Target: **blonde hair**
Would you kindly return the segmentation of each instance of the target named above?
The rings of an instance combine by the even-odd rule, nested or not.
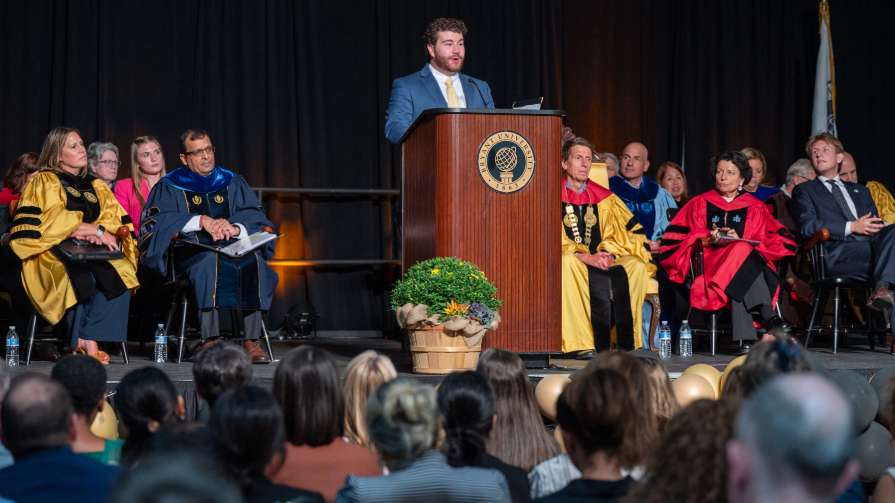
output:
[[[766,159],[763,153],[759,150],[753,147],[745,147],[739,151],[746,157],[747,161],[750,160],[756,159],[760,161],[762,165],[763,174],[762,175],[762,180],[758,181],[759,185],[766,180],[768,180],[768,169]]]
[[[64,146],[67,136],[72,133],[77,133],[80,137],[80,130],[73,128],[60,126],[52,129],[48,134],[44,142],[37,160],[38,169],[47,169],[59,173],[65,172],[60,166],[60,156]],[[78,175],[82,177],[86,176],[87,170],[86,164]]]
[[[438,439],[440,425],[434,388],[405,378],[393,380],[382,385],[370,396],[366,410],[366,422],[371,440],[385,465],[392,471],[398,470],[411,463],[421,455],[435,447]]]
[[[388,357],[371,350],[366,350],[350,361],[347,367],[343,384],[343,393],[345,404],[345,420],[344,435],[360,446],[369,446],[369,439],[365,422],[365,410],[368,398],[381,385],[396,378],[397,372],[392,362]]]
[[[674,393],[669,376],[663,364],[658,359],[648,358],[640,358],[639,360],[646,369],[653,383],[652,392],[652,401],[659,423],[659,432],[663,431],[666,424],[678,410],[679,406]]]
[[[133,185],[135,194],[139,202],[141,208],[145,205],[145,201],[140,191],[141,182],[144,178],[137,159],[137,153],[140,146],[150,143],[154,143],[158,146],[159,150],[163,154],[161,145],[159,141],[156,137],[150,135],[146,135],[135,138],[131,146],[131,178]],[[160,175],[165,176],[167,171],[163,165]]]

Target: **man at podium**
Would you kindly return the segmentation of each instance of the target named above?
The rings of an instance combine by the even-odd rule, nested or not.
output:
[[[646,247],[647,237],[643,228],[622,200],[607,189],[588,179],[594,147],[585,139],[578,137],[565,142],[562,166],[565,175],[562,190],[562,351],[586,358],[595,349],[599,351],[611,349],[611,325],[615,323],[618,349],[631,350],[642,346],[642,304],[647,291],[648,279],[655,274],[655,267],[650,261],[650,255]]]
[[[420,71],[397,79],[393,83],[391,94],[386,112],[385,135],[390,142],[397,144],[413,122],[424,110],[438,108],[494,109],[494,103],[490,88],[486,82],[460,73],[465,57],[464,38],[468,30],[462,20],[451,18],[437,18],[429,24],[424,35],[430,60]]]
[[[214,147],[208,134],[204,130],[188,129],[181,137],[183,149],[180,159],[184,164],[161,179],[150,193],[141,217],[141,263],[165,276],[169,265],[168,254],[172,252],[175,272],[189,279],[199,313],[201,336],[203,341],[218,337],[222,328],[228,328],[238,339],[240,330],[244,331],[245,346],[255,363],[266,362],[267,358],[257,342],[262,332],[262,312],[269,310],[278,277],[265,261],[273,256],[274,247],[272,242],[235,259],[192,243],[209,245],[224,244],[234,239],[246,239],[252,234],[272,225],[263,212],[256,196],[243,177],[215,164]]]

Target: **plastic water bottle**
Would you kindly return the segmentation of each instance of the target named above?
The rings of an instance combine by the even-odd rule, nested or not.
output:
[[[14,326],[9,326],[9,330],[6,337],[6,364],[10,367],[18,366],[19,362],[19,338]]]
[[[666,321],[662,321],[659,331],[659,359],[668,359],[671,355],[671,330]]]
[[[168,340],[163,323],[158,325],[155,335],[154,359],[155,363],[166,363],[168,358],[167,354],[168,344]]]
[[[692,339],[692,330],[687,320],[683,320],[679,330],[679,354],[681,357],[688,358],[693,356]]]

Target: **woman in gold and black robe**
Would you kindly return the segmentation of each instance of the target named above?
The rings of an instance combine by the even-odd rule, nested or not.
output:
[[[24,189],[11,227],[10,247],[22,262],[22,283],[34,309],[50,324],[64,323],[73,347],[83,348],[88,354],[97,355],[97,341],[113,341],[122,342],[126,339],[127,319],[131,290],[139,286],[136,276],[137,251],[131,221],[106,184],[86,173],[87,155],[80,134],[76,129],[60,127],[52,130],[45,140],[38,162],[41,169]],[[73,260],[62,249],[73,243],[91,244],[97,252],[113,252],[120,257],[100,260]],[[100,352],[98,359],[108,358]]]

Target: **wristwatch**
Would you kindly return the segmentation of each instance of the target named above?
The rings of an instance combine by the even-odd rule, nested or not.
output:
[[[97,228],[96,232],[96,236],[101,238],[104,234],[106,232],[106,228],[102,225],[98,225]]]

